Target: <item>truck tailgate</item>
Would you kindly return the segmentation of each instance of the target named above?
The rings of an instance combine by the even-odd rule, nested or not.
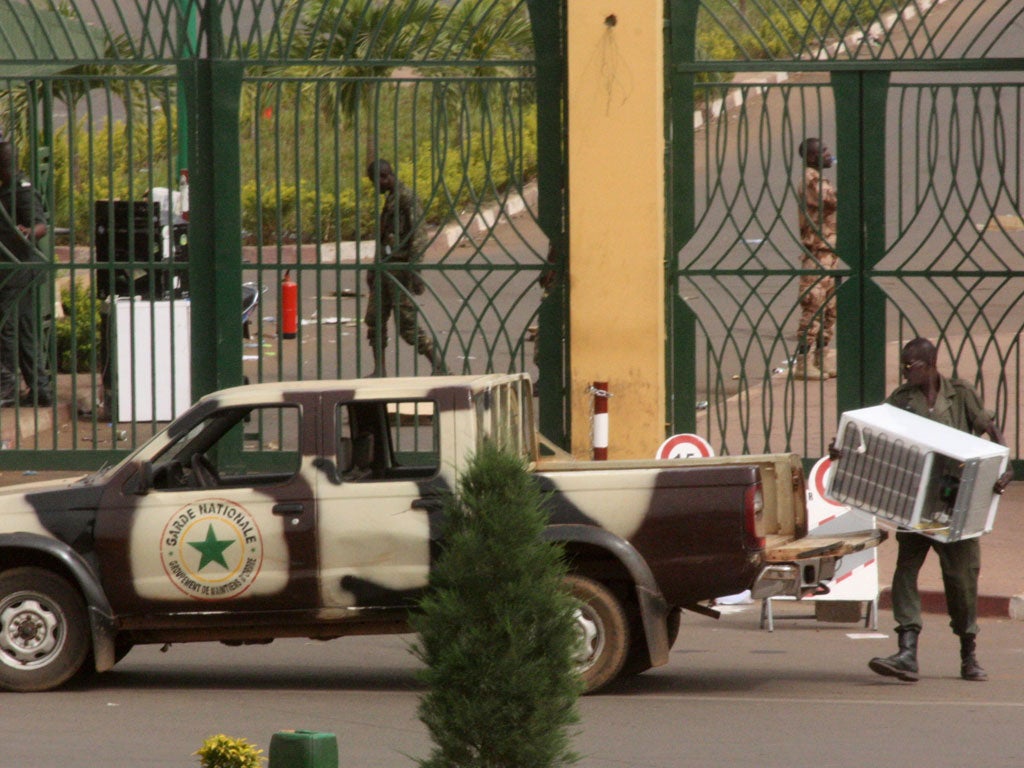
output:
[[[877,546],[887,538],[887,532],[882,529],[868,529],[861,531],[830,534],[808,535],[798,539],[782,536],[768,535],[766,539],[765,558],[766,562],[781,563],[827,557],[840,557],[869,548]]]

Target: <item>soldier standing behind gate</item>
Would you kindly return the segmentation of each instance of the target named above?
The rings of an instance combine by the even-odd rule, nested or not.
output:
[[[799,152],[805,163],[804,174],[799,190],[798,202],[800,237],[803,248],[801,267],[805,271],[816,270],[817,274],[802,274],[799,281],[801,314],[797,336],[797,362],[793,372],[793,379],[819,380],[836,376],[836,369],[826,363],[826,348],[833,336],[836,319],[835,279],[829,274],[822,275],[821,270],[832,271],[839,260],[835,253],[837,196],[834,186],[821,175],[821,171],[834,165],[835,159],[827,147],[817,138],[811,137],[800,143]]]
[[[41,196],[26,176],[17,170],[17,154],[11,141],[0,132],[0,259],[19,266],[0,273],[0,406],[8,406],[19,400],[23,406],[51,406],[53,401],[53,380],[41,347],[36,314],[36,288],[46,279],[46,271],[40,267],[46,261],[37,244],[48,232],[48,220]],[[19,397],[19,379],[22,375],[28,386],[27,393]]]
[[[367,277],[370,293],[364,320],[374,359],[374,368],[370,376],[386,376],[385,352],[388,342],[387,322],[394,312],[400,336],[430,361],[433,374],[446,374],[445,362],[436,351],[432,340],[417,325],[417,308],[410,295],[420,295],[426,290],[422,278],[414,270],[403,269],[382,274],[383,280],[379,293],[376,289],[376,271],[369,271]],[[383,159],[371,161],[365,171],[378,192],[386,196],[381,212],[375,260],[378,264],[389,263],[414,264],[421,259],[426,248],[426,240],[421,227],[422,211],[415,194],[397,179],[389,162]]]

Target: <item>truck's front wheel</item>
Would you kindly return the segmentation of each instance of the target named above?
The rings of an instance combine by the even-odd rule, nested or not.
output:
[[[89,649],[86,609],[81,596],[66,580],[47,570],[36,568],[16,568],[0,574],[0,689],[25,692],[47,690],[63,684],[78,672],[88,655]]]
[[[576,660],[587,693],[598,690],[616,678],[620,673],[626,660],[630,639],[628,619],[620,601],[604,585],[587,577],[572,575],[565,578],[571,594],[580,603],[576,613],[579,642]]]

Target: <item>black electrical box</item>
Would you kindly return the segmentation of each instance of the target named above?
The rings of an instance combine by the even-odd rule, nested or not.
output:
[[[170,222],[157,201],[99,200],[94,204],[94,239],[97,268],[96,277],[97,293],[101,299],[111,295],[159,299],[187,292],[188,226],[184,221]],[[165,248],[165,237],[171,240]],[[165,253],[170,254],[170,259],[164,259]]]

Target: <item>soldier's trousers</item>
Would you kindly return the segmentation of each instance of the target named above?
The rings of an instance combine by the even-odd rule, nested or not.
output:
[[[978,578],[980,571],[980,541],[976,538],[947,543],[942,543],[920,534],[900,531],[896,534],[898,553],[892,586],[893,613],[897,623],[897,630],[906,629],[920,632],[922,625],[920,594],[918,588],[918,575],[929,551],[934,548],[939,558],[951,629],[957,636],[974,635],[978,632],[977,615]]]
[[[400,337],[408,343],[415,346],[420,354],[431,357],[433,352],[433,341],[417,324],[417,306],[409,294],[401,277],[393,276],[385,276],[379,294],[375,286],[371,285],[364,320],[368,340],[376,352],[378,342],[382,351],[389,342],[388,323],[391,316],[395,315]]]
[[[833,251],[823,250],[815,253],[813,257],[805,254],[800,265],[803,270],[819,270],[818,274],[804,274],[800,276],[799,284],[801,315],[798,327],[798,345],[805,349],[827,346],[833,337],[836,321],[835,279],[829,274],[822,274],[820,270],[832,271],[838,260]]]

